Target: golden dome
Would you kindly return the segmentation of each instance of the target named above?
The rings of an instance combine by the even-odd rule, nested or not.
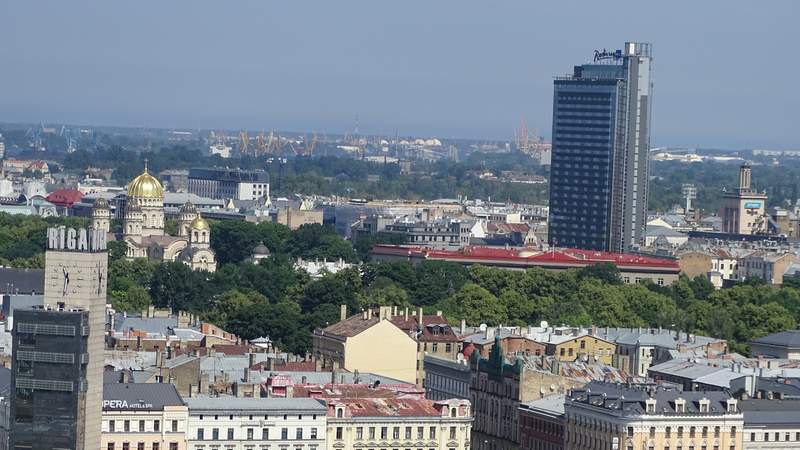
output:
[[[198,212],[198,216],[191,222],[190,227],[191,229],[204,230],[209,230],[210,228],[208,223],[201,217],[199,213]]]
[[[128,186],[128,197],[145,198],[154,198],[163,199],[164,195],[163,188],[159,181],[151,175],[149,173],[145,164],[144,172],[135,178]]]

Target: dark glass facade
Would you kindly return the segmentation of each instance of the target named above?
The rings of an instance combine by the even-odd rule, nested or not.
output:
[[[85,407],[88,330],[88,313],[79,311],[55,311],[38,308],[15,311],[15,320],[12,334],[13,344],[11,393],[11,433],[10,448],[15,450],[64,449],[84,450],[83,427]]]
[[[572,76],[558,77],[554,83],[553,117],[549,235],[550,245],[593,250],[621,252],[635,248],[643,240],[646,216],[649,138],[650,94],[650,44],[626,43],[625,50],[600,61],[575,67]]]

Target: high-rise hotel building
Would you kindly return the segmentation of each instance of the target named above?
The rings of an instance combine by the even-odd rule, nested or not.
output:
[[[621,51],[595,51],[592,63],[575,66],[572,76],[557,77],[554,84],[549,234],[550,244],[555,246],[615,252],[627,251],[641,244],[644,238],[647,208],[648,180],[648,159],[652,94],[651,63],[651,44],[628,42]]]
[[[101,418],[103,394],[104,344],[107,263],[106,232],[102,230],[59,227],[48,229],[45,269],[44,308],[15,311],[12,364],[12,415],[10,448],[17,450],[43,450],[48,449],[95,450],[100,448]]]

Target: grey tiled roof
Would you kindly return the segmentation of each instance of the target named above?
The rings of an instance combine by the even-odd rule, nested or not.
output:
[[[320,400],[308,398],[239,398],[227,396],[217,397],[199,396],[186,399],[190,414],[199,414],[205,411],[237,411],[260,412],[268,414],[282,414],[302,412],[321,415],[326,413],[327,409],[326,405]]]
[[[745,427],[752,426],[771,426],[792,424],[796,426],[800,426],[800,401],[794,400],[785,401],[777,400],[755,399],[741,401],[739,404],[740,408],[744,413]]]
[[[754,339],[751,343],[774,346],[788,348],[792,349],[796,348],[800,348],[800,330],[795,329],[771,334],[760,338]]]
[[[44,287],[44,269],[0,268],[0,289],[5,294],[7,286],[15,292],[27,294],[28,293],[43,293]]]
[[[174,385],[165,383],[106,383],[103,387],[104,410],[117,409],[129,410],[128,409],[148,410],[152,411],[163,410],[164,406],[179,406],[184,404]],[[129,407],[115,407],[113,401],[123,401],[127,403]],[[135,407],[131,405],[137,405],[140,407]]]
[[[120,332],[131,328],[137,330],[149,333],[167,335],[170,329],[177,327],[177,318],[173,317],[169,318],[145,318],[128,316],[124,318],[122,314],[117,314],[115,318],[114,330]]]

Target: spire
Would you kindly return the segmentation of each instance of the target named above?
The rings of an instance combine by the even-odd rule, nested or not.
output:
[[[144,161],[144,173],[148,173],[148,158],[145,158]]]

